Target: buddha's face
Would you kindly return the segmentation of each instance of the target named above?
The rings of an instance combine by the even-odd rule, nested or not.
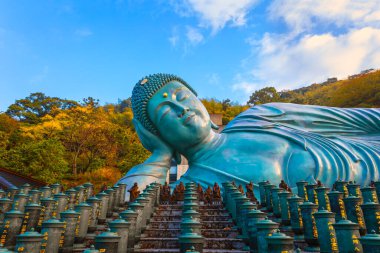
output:
[[[153,97],[149,101],[147,107],[148,114],[151,120],[159,131],[161,137],[167,142],[174,147],[185,148],[196,144],[203,140],[211,132],[211,123],[209,115],[207,111],[201,102],[187,87],[176,81],[172,81],[157,91]]]

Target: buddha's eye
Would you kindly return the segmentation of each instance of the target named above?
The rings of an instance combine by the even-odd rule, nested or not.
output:
[[[178,92],[176,95],[177,102],[178,101],[182,101],[188,98],[190,95],[188,92],[183,90],[183,91]]]
[[[159,116],[160,114],[159,118],[160,120],[166,116],[170,111],[171,110],[170,107],[171,106],[165,105],[161,107],[159,111]]]

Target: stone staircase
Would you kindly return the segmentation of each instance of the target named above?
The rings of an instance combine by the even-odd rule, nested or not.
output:
[[[247,246],[242,240],[238,238],[239,233],[229,214],[222,204],[205,205],[201,203],[199,209],[201,226],[201,233],[205,238],[204,253],[246,253],[250,251],[243,249]],[[168,252],[180,252],[178,238],[181,233],[182,204],[162,204],[157,207],[144,233],[141,235],[139,243],[135,247],[135,252]]]

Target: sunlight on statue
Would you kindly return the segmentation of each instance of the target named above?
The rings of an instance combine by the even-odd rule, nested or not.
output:
[[[191,181],[199,182],[204,186],[210,186],[233,180],[238,184],[248,184],[251,180],[256,188],[259,181],[267,180],[277,184],[282,180],[294,188],[297,181],[304,180],[315,183],[318,179],[324,184],[331,185],[337,180],[354,180],[362,185],[367,185],[372,180],[379,180],[380,154],[380,109],[349,109],[282,103],[273,103],[255,106],[242,113],[229,123],[220,134],[211,130],[216,127],[205,108],[190,85],[177,76],[166,74],[156,74],[145,77],[136,84],[132,94],[133,122],[141,142],[152,154],[144,163],[134,167],[119,181],[131,185],[136,181],[141,188],[154,181],[164,184],[171,160],[175,158],[179,163],[181,154],[189,160],[189,169],[179,180],[185,183]]]

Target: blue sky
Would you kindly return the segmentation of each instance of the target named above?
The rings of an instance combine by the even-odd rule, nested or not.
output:
[[[270,85],[280,89],[289,89],[323,81],[329,77],[335,76],[341,79],[368,68],[380,68],[380,0],[333,0],[275,0],[271,1],[257,0],[119,0],[56,1],[0,0],[0,111],[5,111],[8,106],[16,100],[38,91],[48,95],[77,100],[90,96],[100,99],[101,103],[113,102],[130,96],[133,86],[142,76],[159,72],[179,75],[192,85],[201,97],[222,99],[229,98],[244,104],[254,90]]]

